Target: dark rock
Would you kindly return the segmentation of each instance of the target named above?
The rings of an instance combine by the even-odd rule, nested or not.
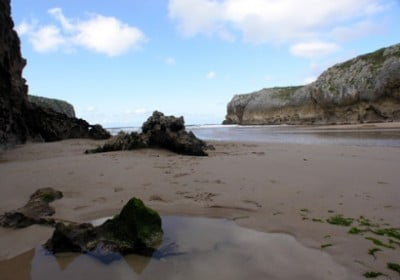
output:
[[[14,24],[11,18],[11,13],[10,0],[0,0],[0,147],[11,145],[18,143],[25,142],[28,134],[28,129],[25,123],[22,108],[26,100],[28,88],[25,81],[22,77],[22,71],[26,64],[26,60],[21,57],[20,42],[17,33],[13,30]]]
[[[126,133],[121,131],[117,135],[113,137],[109,140],[102,146],[95,149],[86,151],[86,153],[96,153],[116,151],[125,150],[130,150],[148,147],[148,143],[141,134],[134,132],[130,133]]]
[[[4,215],[0,216],[0,226],[12,228],[22,228],[27,227],[34,224],[53,224],[54,220],[47,218],[51,216],[55,213],[55,209],[48,204],[56,200],[62,198],[62,193],[51,188],[43,188],[38,190],[33,194],[31,196],[29,200],[25,206],[16,210],[9,212],[4,213]]]
[[[94,125],[89,125],[89,138],[97,140],[109,139],[111,136],[111,134],[100,125],[98,124]]]
[[[98,126],[91,126],[86,121],[75,118],[53,110],[53,108],[46,106],[34,104],[28,101],[28,87],[25,80],[22,76],[22,71],[26,64],[26,60],[22,58],[20,47],[20,41],[16,32],[13,30],[14,26],[11,16],[10,0],[0,0],[0,149],[9,147],[19,143],[24,143],[29,139],[38,139],[46,141],[52,141],[70,138],[84,138],[105,139],[110,137],[107,131]]]
[[[116,136],[112,138],[104,145],[96,149],[87,151],[87,153],[93,153],[114,151],[123,150],[131,150],[141,148],[151,147],[164,148],[180,154],[199,156],[207,156],[206,152],[207,146],[205,142],[199,139],[191,132],[186,132],[183,117],[165,116],[160,112],[155,111],[142,126],[142,133],[138,133],[134,132],[129,134],[127,133],[121,132]]]
[[[115,217],[96,227],[90,224],[67,224],[57,223],[52,237],[46,243],[44,247],[52,253],[69,252],[78,252],[87,253],[102,259],[119,252],[122,255],[134,253],[137,254],[150,255],[161,243],[163,233],[161,225],[161,219],[158,213],[144,205],[140,199],[132,198]]]
[[[84,120],[75,118],[70,118],[64,114],[58,113],[50,109],[42,107],[32,103],[26,103],[24,112],[26,117],[25,121],[29,128],[30,133],[33,138],[39,135],[47,142],[73,138],[83,138],[104,139],[108,139],[111,135],[99,125],[92,126]]]
[[[61,100],[43,97],[38,96],[28,95],[28,101],[37,105],[45,108],[50,109],[58,113],[61,113],[66,115],[70,118],[74,118],[76,117],[74,107],[69,103],[65,101]]]

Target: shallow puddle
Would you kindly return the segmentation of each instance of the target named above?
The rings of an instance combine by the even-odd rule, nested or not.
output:
[[[311,249],[304,246],[288,234],[264,233],[240,227],[231,221],[219,219],[196,218],[167,216],[163,218],[164,240],[159,250],[155,253],[153,258],[149,258],[133,255],[123,257],[109,264],[105,264],[90,256],[79,254],[63,254],[56,256],[50,255],[40,246],[35,249],[9,260],[0,262],[0,279],[4,280],[47,279],[56,280],[105,279],[164,279],[184,280],[225,279],[308,279],[348,279],[345,269],[333,261],[329,255],[321,250]]]

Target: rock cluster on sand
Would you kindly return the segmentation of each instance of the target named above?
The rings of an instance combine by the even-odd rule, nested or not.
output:
[[[51,188],[42,188],[33,193],[30,198],[26,205],[16,210],[4,213],[0,218],[0,226],[12,228],[22,228],[27,227],[34,224],[47,224],[49,225],[54,224],[54,220],[48,217],[53,215],[56,211],[48,204],[56,200],[62,198],[62,193]]]
[[[161,243],[163,234],[161,218],[157,212],[145,206],[141,199],[133,198],[127,202],[118,215],[106,221],[101,226],[94,226],[88,223],[62,222],[54,218],[50,218],[55,212],[54,208],[49,205],[52,201],[63,198],[63,194],[59,191],[49,188],[42,188],[33,193],[25,206],[13,211],[7,212],[0,216],[0,226],[8,228],[24,228],[36,224],[41,225],[56,226],[52,236],[46,243],[44,247],[52,253],[69,252],[77,252],[88,253],[101,259],[111,257],[115,254],[128,254],[132,253],[146,255],[151,255]]]
[[[236,95],[227,106],[227,115],[224,124],[344,124],[370,122],[386,122],[400,120],[400,44],[388,47],[372,53],[360,56],[346,62],[338,64],[323,72],[316,81],[306,86],[264,89],[250,94]]]
[[[0,149],[9,146],[19,143],[24,143],[27,139],[32,139],[48,141],[60,140],[68,138],[88,138],[105,139],[110,137],[108,132],[98,126],[94,127],[90,125],[84,120],[73,118],[45,107],[29,102],[27,94],[28,88],[25,80],[22,76],[22,71],[26,64],[26,60],[21,56],[20,43],[17,33],[13,30],[14,26],[11,16],[10,0],[0,0]]]
[[[76,117],[74,107],[69,103],[63,100],[60,100],[56,99],[37,96],[32,95],[28,95],[28,101],[42,107],[50,109],[56,112],[61,113],[66,115],[70,118],[74,118]]]
[[[98,227],[88,223],[80,224],[67,224],[57,223],[52,237],[45,243],[45,248],[53,253],[66,252],[77,252],[88,253],[97,257],[101,258],[109,256],[115,253],[126,254],[134,253],[137,254],[150,255],[161,242],[163,233],[161,225],[161,219],[158,213],[144,205],[140,199],[132,198],[123,208],[120,213],[113,218],[108,220]]]
[[[165,116],[160,112],[155,111],[142,126],[142,132],[138,133],[134,132],[130,133],[121,132],[116,136],[112,138],[101,147],[96,149],[87,151],[87,153],[96,153],[123,150],[130,150],[142,148],[153,147],[164,148],[180,154],[199,156],[205,156],[208,154],[204,151],[208,148],[205,142],[199,139],[191,132],[186,131],[183,117]]]

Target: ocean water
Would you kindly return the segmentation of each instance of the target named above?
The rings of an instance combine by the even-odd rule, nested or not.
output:
[[[188,125],[187,129],[192,131],[198,138],[208,141],[256,142],[263,143],[278,143],[301,144],[331,144],[353,146],[364,146],[393,147],[400,148],[400,129],[376,128],[348,129],[342,129],[333,127],[328,129],[327,128],[321,129],[316,127],[306,126],[273,125],[267,126],[251,126],[229,125]],[[122,130],[127,132],[140,131],[140,127],[126,127],[122,128],[109,128],[108,130],[114,135]]]
[[[169,216],[163,218],[163,226],[164,234],[163,243],[155,253],[152,258],[134,255],[121,256],[110,263],[105,263],[87,255],[72,253],[53,255],[48,253],[40,246],[12,259],[0,262],[0,279],[5,280],[23,279],[30,280],[85,280],[89,279],[104,280],[114,279],[119,280],[149,279],[158,280],[193,280],[216,279],[220,280],[267,279],[281,280],[288,279],[301,279],[308,280],[331,279],[339,280],[348,278],[346,269],[334,261],[331,256],[319,248],[313,249],[303,245],[290,235],[278,233],[264,233],[240,227],[232,221],[220,219],[197,218]]]

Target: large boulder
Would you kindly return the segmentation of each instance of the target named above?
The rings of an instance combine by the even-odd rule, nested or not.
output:
[[[135,132],[129,133],[121,132],[109,140],[101,147],[86,152],[89,153],[94,153],[115,151],[122,150],[129,150],[152,147],[164,148],[180,154],[199,156],[204,156],[208,155],[205,151],[208,147],[205,142],[199,139],[191,132],[186,131],[183,117],[165,116],[162,112],[155,111],[142,126],[142,132],[140,133]]]
[[[371,122],[387,122],[400,120],[400,43],[353,59],[333,66],[322,73],[316,81],[306,86],[279,88],[269,88],[253,93],[234,96],[227,106],[226,124],[341,124]]]
[[[161,219],[158,213],[144,205],[140,199],[132,198],[123,208],[120,213],[113,218],[108,220],[98,227],[88,223],[80,224],[70,224],[58,223],[52,236],[46,243],[44,247],[52,253],[69,252],[76,252],[87,253],[102,259],[106,259],[116,253],[124,255],[133,253],[147,255],[151,255],[154,251],[161,243],[163,233]]]
[[[54,224],[54,220],[50,218],[55,212],[54,208],[48,204],[54,201],[54,200],[61,199],[63,195],[60,191],[55,190],[51,188],[43,188],[38,190],[30,196],[29,201],[22,207],[18,209],[13,211],[7,212],[0,216],[0,226],[11,228],[24,228],[34,224],[45,224],[49,225]]]

